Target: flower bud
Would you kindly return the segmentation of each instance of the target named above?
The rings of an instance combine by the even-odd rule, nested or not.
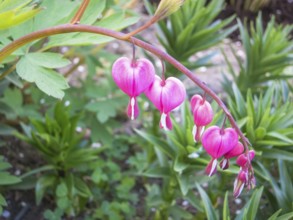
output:
[[[157,18],[161,19],[168,16],[169,15],[177,11],[184,2],[184,0],[161,0],[159,5],[156,11],[154,16],[159,17]]]

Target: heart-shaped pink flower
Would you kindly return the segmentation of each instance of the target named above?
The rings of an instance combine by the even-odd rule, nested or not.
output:
[[[113,63],[112,72],[113,79],[119,88],[130,97],[130,100],[127,109],[127,114],[132,120],[138,117],[139,109],[137,104],[136,97],[142,93],[151,85],[154,80],[155,74],[155,70],[153,64],[148,60],[143,58],[136,60],[129,59],[125,57],[121,57]]]
[[[153,83],[145,92],[145,93],[148,98],[155,106],[161,113],[161,115],[160,126],[165,129],[170,130],[172,129],[172,124],[169,112],[176,108],[177,107],[184,102],[186,95],[185,87],[184,86],[182,82],[176,78],[172,77],[167,78],[164,82],[159,76],[155,76],[155,79]]]
[[[238,137],[237,133],[233,128],[229,128],[223,129],[217,126],[210,126],[204,133],[202,137],[202,144],[204,148],[207,152],[210,155],[214,158],[219,158],[230,151],[231,150],[237,145],[238,141]]]
[[[194,120],[193,135],[195,141],[200,141],[200,137],[204,130],[204,127],[210,123],[213,119],[213,110],[209,102],[208,102],[203,98],[199,95],[195,95],[191,98],[190,105],[191,103],[191,108],[193,115]]]
[[[213,175],[216,171],[218,162],[217,159],[221,157],[227,153],[231,150],[237,145],[238,141],[238,137],[237,133],[234,129],[230,128],[228,128],[224,129],[217,126],[211,126],[203,133],[202,140],[202,144],[207,153],[212,157],[212,167],[210,164],[210,169],[206,169],[206,173],[208,171],[209,176]]]

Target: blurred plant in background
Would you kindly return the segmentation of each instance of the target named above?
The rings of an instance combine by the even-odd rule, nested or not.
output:
[[[239,30],[245,53],[245,61],[238,57],[235,51],[231,48],[237,61],[238,67],[235,67],[231,64],[230,59],[226,56],[224,50],[223,52],[226,61],[229,67],[229,71],[241,92],[246,92],[249,88],[253,90],[253,92],[258,92],[270,86],[270,81],[275,80],[284,80],[292,78],[293,76],[290,72],[286,74],[285,69],[293,65],[293,44],[290,33],[293,29],[293,25],[276,25],[274,18],[272,18],[265,29],[263,23],[261,14],[258,15],[255,23],[245,24],[246,29],[240,21],[238,21]],[[231,83],[227,78],[224,82],[224,89],[231,94]],[[241,69],[238,73],[237,69]]]

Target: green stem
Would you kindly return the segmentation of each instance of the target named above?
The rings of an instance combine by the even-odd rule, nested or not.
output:
[[[229,110],[215,92],[214,92],[208,87],[188,69],[178,61],[168,54],[154,46],[136,38],[132,37],[128,39],[125,39],[126,34],[112,30],[100,27],[87,25],[77,25],[67,24],[53,27],[31,33],[20,38],[12,42],[5,47],[0,50],[0,63],[8,56],[16,50],[26,44],[31,42],[42,38],[60,34],[76,32],[81,32],[94,33],[103,35],[108,36],[113,38],[130,42],[150,52],[160,58],[164,60],[172,65],[177,69],[184,74],[206,93],[213,98],[224,112],[230,123],[234,128],[242,140],[247,152],[249,150],[248,146],[249,142],[245,137],[237,125]]]

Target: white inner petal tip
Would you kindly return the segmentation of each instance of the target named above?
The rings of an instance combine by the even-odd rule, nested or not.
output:
[[[170,129],[167,128],[166,121],[167,116],[164,112],[163,114],[162,112],[160,122],[163,129],[167,131],[168,130]]]
[[[203,134],[205,130],[205,126],[203,126],[201,130],[200,136],[202,136],[202,134]]]
[[[195,124],[193,127],[192,133],[194,142],[197,142],[195,137],[197,129],[197,127]]]
[[[215,169],[216,169],[217,165],[217,159],[214,159],[212,165],[209,175],[209,177],[213,175],[211,174],[213,174]]]
[[[226,158],[223,160],[222,167],[220,168],[224,169],[226,165],[228,160]]]
[[[134,110],[135,102],[135,98],[132,97],[131,100],[131,104],[130,102],[131,106],[131,120],[134,120]]]

